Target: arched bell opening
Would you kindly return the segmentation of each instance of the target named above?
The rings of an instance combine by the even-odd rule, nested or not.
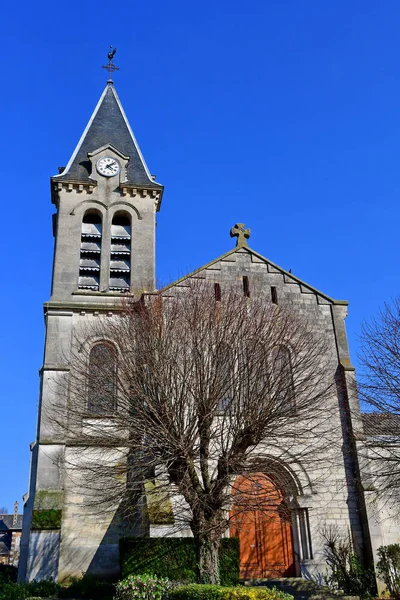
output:
[[[131,215],[125,211],[117,211],[113,217],[111,227],[110,269],[109,278],[109,290],[113,291],[126,292],[130,290],[131,272]]]
[[[299,509],[293,495],[293,491],[283,487],[282,482],[273,474],[266,474],[260,471],[239,476],[232,487],[232,507],[230,513],[230,536],[240,538],[240,575],[241,579],[254,578],[299,577],[301,570],[300,562],[304,558],[312,558],[309,535],[308,516],[305,511]]]
[[[78,285],[79,289],[89,289],[99,291],[100,281],[101,253],[102,247],[102,215],[97,209],[90,209],[85,212],[82,220],[81,229],[81,235],[80,256]]]

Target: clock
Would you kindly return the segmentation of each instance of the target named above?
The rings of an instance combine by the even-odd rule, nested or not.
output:
[[[111,157],[105,156],[106,157],[99,158],[96,164],[97,171],[104,176],[109,177],[117,175],[120,171],[121,167],[119,162],[115,159]]]

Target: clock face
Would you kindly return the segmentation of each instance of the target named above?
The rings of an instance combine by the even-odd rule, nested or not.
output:
[[[104,176],[109,177],[114,176],[118,174],[121,168],[119,162],[115,159],[111,157],[101,157],[97,162],[96,166],[99,173]]]

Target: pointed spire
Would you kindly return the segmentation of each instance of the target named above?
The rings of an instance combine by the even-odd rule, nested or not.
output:
[[[90,172],[91,164],[87,154],[109,143],[123,154],[130,157],[127,169],[127,184],[133,184],[150,188],[162,189],[162,185],[154,182],[130,126],[117,94],[112,80],[110,78],[80,140],[67,166],[60,175],[55,175],[56,179],[80,181],[84,182],[90,180]]]

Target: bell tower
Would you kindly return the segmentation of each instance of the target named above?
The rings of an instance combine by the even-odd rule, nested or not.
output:
[[[126,292],[153,291],[155,283],[155,215],[160,207],[163,189],[150,174],[124,112],[112,82],[110,79],[67,166],[57,175],[51,178],[52,200],[57,209],[55,220],[55,235],[56,241],[51,300],[77,302],[105,295],[119,295]]]
[[[51,179],[51,199],[57,210],[52,221],[55,244],[51,297],[44,307],[46,327],[44,363],[40,371],[40,397],[36,440],[31,446],[31,470],[29,491],[25,498],[19,579],[25,581],[48,579],[59,580],[89,570],[94,573],[118,571],[118,540],[120,534],[113,529],[111,514],[95,521],[80,501],[68,471],[71,453],[76,452],[60,422],[60,413],[68,420],[69,359],[77,330],[83,326],[90,332],[90,325],[99,313],[111,315],[118,311],[126,294],[139,296],[146,291],[153,291],[155,286],[155,218],[161,204],[163,188],[149,172],[111,80],[109,80],[89,121],[66,167]]]

